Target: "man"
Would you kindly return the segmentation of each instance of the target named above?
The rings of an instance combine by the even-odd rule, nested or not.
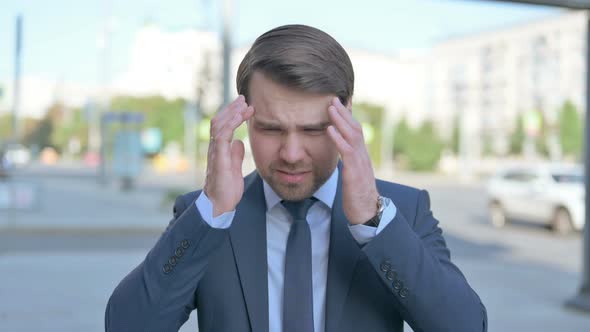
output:
[[[238,98],[216,115],[212,121],[206,181],[203,190],[178,197],[174,207],[174,219],[141,264],[117,286],[107,305],[106,331],[177,331],[194,309],[198,310],[199,331],[210,331],[402,331],[405,320],[417,331],[487,331],[486,309],[457,267],[451,263],[450,256],[436,219],[432,216],[427,192],[397,184],[376,180],[359,123],[353,118],[351,110],[354,80],[352,65],[344,49],[326,33],[308,26],[289,25],[276,28],[259,37],[240,64],[237,75]],[[244,178],[241,171],[244,154],[244,143],[233,139],[233,131],[246,121],[256,171]]]

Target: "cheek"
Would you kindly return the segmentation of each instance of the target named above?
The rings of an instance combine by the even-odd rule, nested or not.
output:
[[[314,138],[310,139],[307,145],[307,150],[309,154],[315,161],[319,161],[322,163],[327,163],[337,158],[338,154],[336,147],[330,138],[326,134],[320,138]]]
[[[257,162],[267,163],[271,161],[276,158],[280,144],[278,140],[268,136],[253,134],[249,138],[251,144],[251,148],[253,155]]]

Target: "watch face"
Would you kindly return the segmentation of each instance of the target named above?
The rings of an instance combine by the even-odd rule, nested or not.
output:
[[[378,199],[378,212],[381,213],[382,213],[385,207],[385,201],[383,197],[381,196],[379,196]]]
[[[377,200],[377,214],[369,220],[368,221],[364,223],[364,225],[376,227],[378,227],[382,214],[385,208],[385,202],[386,202],[383,196],[379,196]]]

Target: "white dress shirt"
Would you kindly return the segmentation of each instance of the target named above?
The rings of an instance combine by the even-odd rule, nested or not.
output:
[[[309,210],[307,218],[311,233],[312,257],[313,311],[315,332],[324,332],[327,276],[328,267],[330,234],[331,210],[336,193],[338,177],[338,168],[336,168],[330,177],[316,192],[313,196],[319,200]],[[266,216],[268,279],[269,331],[282,331],[284,273],[286,246],[292,218],[286,209],[280,203],[282,199],[277,195],[267,183],[263,181],[264,191],[267,209]],[[359,244],[367,243],[392,221],[396,214],[396,206],[387,198],[386,207],[383,213],[378,228],[364,225],[349,225],[350,232]],[[220,228],[227,228],[231,226],[236,210],[227,212],[213,218],[213,207],[207,196],[202,191],[195,203],[202,217],[211,227]]]

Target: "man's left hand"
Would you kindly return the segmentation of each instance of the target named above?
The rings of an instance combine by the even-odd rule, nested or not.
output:
[[[346,216],[351,224],[363,224],[376,215],[377,211],[377,202],[379,194],[376,187],[374,173],[371,161],[366,147],[361,124],[353,118],[351,109],[344,106],[340,101],[338,97],[335,97],[328,108],[328,112],[332,123],[327,129],[328,134],[336,146],[341,156],[343,165],[342,170],[342,178],[343,208]]]

